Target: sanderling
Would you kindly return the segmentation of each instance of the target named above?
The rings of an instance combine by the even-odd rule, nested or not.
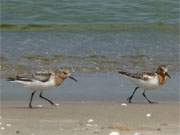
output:
[[[48,72],[44,72],[40,71],[35,73],[36,74],[32,74],[32,77],[25,77],[21,75],[17,75],[17,76],[13,78],[14,77],[9,77],[7,80],[10,82],[18,83],[23,85],[23,86],[28,88],[34,91],[32,93],[31,95],[29,104],[29,108],[32,108],[32,105],[31,105],[34,94],[38,91],[40,91],[40,93],[39,97],[47,101],[52,105],[56,105],[51,100],[43,96],[42,94],[44,90],[49,90],[49,88],[56,87],[57,87],[62,84],[65,79],[68,78],[73,79],[71,80],[77,81],[73,76],[72,78],[70,71],[67,69],[64,69],[60,70],[52,71]]]
[[[146,90],[156,89],[165,84],[165,83],[167,79],[168,78],[166,77],[171,78],[169,74],[168,75],[168,70],[167,66],[163,65],[161,65],[157,68],[156,72],[150,72],[134,73],[136,74],[126,72],[124,71],[117,71],[122,75],[123,75],[135,83],[137,86],[134,90],[131,96],[127,98],[128,102],[131,103],[131,101],[135,93],[138,88],[143,88],[144,90],[144,92],[142,94],[149,103],[155,103],[153,102],[147,98],[146,94],[145,93]]]

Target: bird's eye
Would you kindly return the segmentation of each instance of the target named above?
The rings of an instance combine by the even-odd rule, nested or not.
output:
[[[64,72],[62,72],[66,75],[68,73]]]

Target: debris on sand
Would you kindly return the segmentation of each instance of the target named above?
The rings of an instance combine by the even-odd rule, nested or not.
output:
[[[88,127],[98,127],[98,125],[96,124],[89,124],[89,123],[85,125]]]
[[[21,132],[18,130],[17,129],[16,134],[19,134]]]
[[[42,108],[44,106],[42,105],[37,105],[37,107]]]
[[[120,131],[130,131],[131,130],[128,126],[121,124],[115,124],[111,126],[108,128]]]
[[[150,118],[148,117],[151,117],[151,115],[152,114],[148,113],[147,112],[146,117]]]
[[[127,106],[127,104],[126,103],[122,103],[121,106]]]
[[[59,104],[57,103],[54,105],[59,106]]]
[[[149,127],[140,127],[138,130],[151,131],[161,131],[161,128],[157,128]]]
[[[143,135],[141,133],[137,132],[135,132],[134,135]]]
[[[115,131],[114,131],[109,134],[110,135],[120,135],[120,133]]]
[[[5,130],[5,127],[1,127],[1,130]]]
[[[89,123],[91,123],[95,121],[93,119],[89,119],[88,122]]]
[[[8,123],[6,125],[7,127],[11,127],[12,125]]]

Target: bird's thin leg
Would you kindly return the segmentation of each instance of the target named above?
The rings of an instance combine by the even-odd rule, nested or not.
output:
[[[32,108],[32,105],[31,105],[33,97],[36,92],[37,91],[33,91],[31,95],[30,101],[29,104],[29,108]]]
[[[149,103],[151,103],[152,104],[157,102],[154,102],[148,99],[145,93],[145,89],[144,92],[142,94]]]
[[[127,98],[128,102],[131,103],[131,101],[136,91],[139,87],[136,87],[133,92],[131,96]]]
[[[55,105],[55,103],[54,103],[50,100],[43,96],[42,97],[42,93],[41,91],[39,97],[47,101],[52,105]]]

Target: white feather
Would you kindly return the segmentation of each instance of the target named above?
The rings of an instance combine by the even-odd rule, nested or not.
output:
[[[23,81],[17,80],[12,82],[16,83],[23,84],[23,86],[28,88],[32,90],[45,90],[54,86],[55,86],[54,81],[55,80],[50,80],[46,82],[42,82],[37,80],[29,81]]]
[[[140,87],[144,88],[146,90],[151,90],[156,89],[160,87],[159,82],[159,80],[158,75],[154,75],[156,76],[148,76],[148,78],[149,79],[145,80],[140,79],[132,78],[129,77],[130,80]]]
[[[55,76],[56,75],[52,74],[48,81],[43,82],[43,81],[38,80],[34,79],[31,80],[33,81],[26,81],[20,80],[10,81],[18,84],[22,84],[23,86],[28,88],[32,90],[38,90],[42,91],[43,90],[47,90],[47,89],[55,86],[54,78]]]

